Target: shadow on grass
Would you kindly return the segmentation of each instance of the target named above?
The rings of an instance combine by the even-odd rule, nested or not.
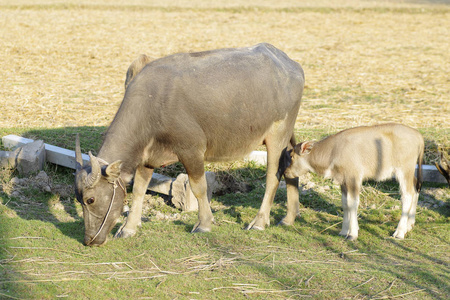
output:
[[[107,127],[103,126],[97,127],[83,126],[81,127],[70,127],[47,129],[34,129],[24,132],[24,137],[30,138],[35,140],[42,139],[45,143],[64,148],[74,150],[75,148],[75,138],[78,133],[80,136],[80,145],[83,153],[90,151],[95,154],[99,149],[103,140],[103,136],[107,129]]]
[[[39,220],[49,222],[55,225],[64,235],[77,240],[82,244],[84,228],[82,218],[77,216],[73,190],[73,170],[58,166],[48,163],[45,170],[49,176],[52,187],[51,192],[42,191],[42,179],[38,176],[33,176],[15,179],[15,183],[10,183],[11,187],[9,195],[3,194],[4,197],[3,202],[8,203],[8,207],[14,210],[19,217],[26,220]],[[11,134],[16,134],[27,138],[43,140],[45,143],[69,149],[75,149],[75,138],[77,133],[80,133],[80,138],[82,150],[86,151],[93,150],[93,152],[100,147],[102,140],[102,135],[107,127],[67,127],[65,128],[21,130],[16,131],[12,130]],[[55,215],[51,208],[55,203],[55,196],[58,197],[58,192],[54,190],[55,186],[62,187],[66,190],[64,198],[60,195],[61,199],[58,204],[63,211],[74,221],[66,222],[61,222]],[[12,173],[11,178],[17,178],[17,173]]]
[[[391,284],[393,286],[396,280],[404,284],[411,286],[435,299],[447,299],[450,293],[450,289],[448,285],[449,278],[448,273],[448,263],[445,259],[434,256],[428,253],[430,245],[424,246],[419,245],[424,243],[414,240],[414,236],[420,233],[421,236],[427,236],[426,228],[421,228],[419,223],[408,235],[404,240],[399,240],[391,237],[387,237],[380,233],[386,231],[367,230],[367,226],[362,226],[366,235],[370,235],[369,237],[359,238],[357,241],[349,242],[352,246],[371,256],[371,260],[368,266],[374,270],[387,274],[395,278]],[[373,241],[379,241],[384,240],[383,245],[375,245]],[[449,242],[438,238],[443,245]]]
[[[448,285],[448,261],[428,252],[432,245],[421,246],[422,241],[417,241],[415,236],[423,236],[425,241],[429,241],[430,232],[422,217],[416,218],[416,227],[407,235],[405,240],[398,240],[391,237],[396,228],[400,218],[401,210],[400,194],[393,194],[394,201],[398,201],[398,207],[393,215],[386,216],[374,209],[359,209],[358,221],[360,228],[358,241],[345,241],[343,237],[341,239],[350,247],[362,254],[370,256],[367,267],[395,278],[390,286],[392,287],[397,279],[401,290],[403,284],[413,287],[419,292],[424,293],[435,299],[446,299],[450,293],[450,289]],[[336,243],[333,236],[337,236],[343,223],[328,230],[324,224],[329,223],[329,218],[322,214],[316,217],[325,223],[319,224],[315,222],[305,222],[308,227],[319,233],[315,235],[315,240],[333,252],[338,253],[342,252],[342,243]],[[364,186],[371,186],[386,193],[398,190],[398,184],[394,181],[387,182],[367,182]],[[430,208],[431,212],[442,218],[443,225],[448,224],[445,220],[449,215],[449,203],[443,206]],[[442,236],[436,235],[432,239],[440,245],[448,245],[448,239]],[[353,259],[351,255],[340,253],[341,257],[349,261],[358,262],[358,258]],[[318,194],[313,195],[314,202],[323,201]],[[330,210],[324,211],[334,215],[335,210],[332,206]],[[342,221],[342,216],[334,222]],[[419,204],[424,196],[420,195]],[[424,187],[430,187],[427,182]]]

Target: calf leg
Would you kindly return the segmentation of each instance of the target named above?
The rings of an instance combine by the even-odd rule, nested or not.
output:
[[[346,237],[349,240],[356,240],[358,236],[359,227],[357,217],[357,211],[359,204],[359,195],[361,184],[361,182],[354,179],[349,180],[341,186],[342,196],[342,204],[344,212],[343,226],[341,231],[339,234]]]
[[[401,217],[396,230],[393,235],[394,238],[403,239],[408,231],[412,229],[415,219],[416,206],[418,198],[418,194],[415,190],[414,185],[414,173],[409,172],[403,176],[398,176],[399,185],[400,185],[402,204],[402,212]]]
[[[410,210],[408,214],[407,230],[408,232],[411,231],[415,223],[415,218],[416,210],[418,202],[419,194],[420,193],[416,192],[414,194],[412,205]]]
[[[344,213],[343,218],[343,223],[341,232],[338,234],[345,237],[347,237],[349,233],[350,222],[349,217],[348,205],[347,200],[347,188],[345,184],[341,185],[341,190],[342,196],[341,196],[343,212]]]
[[[132,205],[128,216],[125,222],[115,235],[115,237],[127,238],[132,236],[136,233],[137,227],[141,225],[141,221],[143,201],[145,195],[150,181],[153,173],[153,169],[147,168],[143,166],[139,166],[136,171],[134,179],[133,190],[133,196]]]

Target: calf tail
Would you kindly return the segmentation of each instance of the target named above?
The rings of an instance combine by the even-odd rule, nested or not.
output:
[[[422,147],[420,147],[418,159],[417,163],[418,163],[417,175],[416,184],[416,189],[417,193],[419,193],[421,189],[423,180],[422,166],[424,153],[424,147],[422,143]]]

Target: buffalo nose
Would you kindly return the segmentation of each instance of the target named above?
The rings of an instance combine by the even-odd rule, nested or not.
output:
[[[91,239],[93,238],[86,236],[85,235],[84,241],[84,245],[87,246],[92,246],[92,242]]]
[[[92,241],[92,237],[86,236],[85,235],[84,241],[84,245],[89,246],[100,246],[104,244],[106,240],[100,241],[99,241],[98,237],[93,240]]]

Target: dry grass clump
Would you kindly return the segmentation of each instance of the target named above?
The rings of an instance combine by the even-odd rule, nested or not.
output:
[[[165,1],[78,1],[72,5],[56,0],[44,3],[51,5],[42,6],[32,1],[1,0],[0,5],[4,6],[0,15],[0,56],[2,89],[0,93],[1,128],[23,127],[104,126],[110,123],[122,99],[125,74],[128,65],[141,53],[159,57],[179,52],[252,45],[264,41],[275,45],[302,64],[306,75],[306,85],[304,97],[296,128],[300,131],[311,128],[327,128],[330,132],[354,126],[396,121],[418,128],[433,128],[449,130],[450,126],[450,93],[448,77],[450,58],[447,38],[450,34],[449,6],[373,1],[344,0],[339,2],[327,0],[298,3],[292,0],[272,1],[172,1],[170,5]],[[406,10],[379,10],[383,8],[414,8],[413,12]],[[247,9],[253,5],[266,9]],[[317,10],[301,9],[315,6]],[[341,8],[335,11],[323,8]]]

